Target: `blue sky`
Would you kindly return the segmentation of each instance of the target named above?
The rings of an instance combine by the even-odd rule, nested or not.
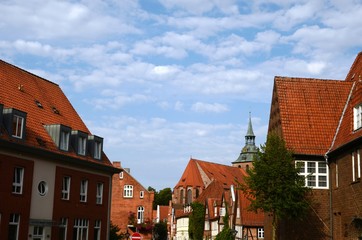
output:
[[[114,0],[105,1],[97,0],[77,1],[7,0],[0,2],[0,58],[56,83],[61,87],[93,134],[104,137],[104,151],[112,161],[121,161],[122,166],[131,169],[131,173],[145,187],[151,186],[159,190],[168,187],[174,187],[191,157],[203,160],[227,164],[237,159],[244,142],[250,111],[258,146],[264,143],[268,125],[271,96],[274,76],[306,77],[332,79],[344,79],[357,53],[362,50],[362,0],[260,0],[248,1],[226,0]]]

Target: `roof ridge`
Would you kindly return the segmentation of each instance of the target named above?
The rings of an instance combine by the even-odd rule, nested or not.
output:
[[[35,74],[19,67],[3,60],[1,59],[0,58],[0,62],[2,62],[10,66],[11,67],[16,68],[16,69],[28,74],[36,77],[41,79],[42,80],[46,81],[57,86],[58,86],[60,85],[49,80]]]

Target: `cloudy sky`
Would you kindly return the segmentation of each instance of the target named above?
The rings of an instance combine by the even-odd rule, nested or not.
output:
[[[173,188],[181,176],[190,157],[225,164],[229,164],[237,158],[243,145],[250,111],[258,146],[264,143],[267,129],[274,76],[308,77],[332,79],[344,79],[357,53],[362,50],[362,0],[356,0],[185,0],[63,0],[59,1],[27,0],[0,0],[0,58],[56,83],[61,87],[93,134],[105,137],[104,151],[112,161],[121,161],[123,167],[131,168],[131,174],[146,187],[151,186],[159,190],[168,187]]]

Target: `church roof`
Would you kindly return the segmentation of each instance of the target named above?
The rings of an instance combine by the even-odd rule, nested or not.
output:
[[[230,187],[230,185],[235,184],[236,180],[241,182],[243,174],[246,173],[242,169],[230,166],[199,160],[191,158],[182,175],[179,181],[176,185],[175,188],[181,187],[186,188],[190,186],[197,187],[201,187],[206,188],[211,182],[215,180],[222,184],[226,187]]]

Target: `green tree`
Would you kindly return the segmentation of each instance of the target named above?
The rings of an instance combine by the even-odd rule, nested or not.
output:
[[[277,239],[276,230],[278,226],[278,222],[282,219],[301,219],[307,214],[309,206],[309,201],[306,195],[311,190],[305,186],[305,181],[303,177],[298,174],[299,169],[295,167],[294,162],[293,153],[287,149],[284,140],[274,133],[270,133],[267,138],[266,144],[262,146],[258,156],[253,163],[253,168],[249,169],[248,173],[240,187],[247,195],[251,201],[250,210],[261,210],[272,214],[273,240]]]
[[[204,229],[205,215],[205,208],[203,204],[196,202],[192,203],[191,204],[192,211],[189,217],[189,227],[188,232],[189,230],[189,238],[195,240],[202,240],[203,238]]]
[[[219,233],[217,235],[215,239],[216,240],[234,240],[234,237],[232,233],[232,230],[229,225],[229,216],[227,212],[223,218],[224,225],[223,230]]]
[[[158,240],[167,240],[167,223],[165,222],[159,222],[154,225],[153,232],[153,239]]]
[[[154,191],[155,195],[154,196],[153,209],[155,210],[157,209],[157,205],[164,206],[168,206],[169,204],[169,202],[172,198],[172,192],[171,188],[165,188],[161,190],[158,192],[153,188],[149,186],[148,189],[148,191]]]
[[[110,226],[110,231],[109,240],[117,240],[121,239],[121,236],[117,233],[120,231],[120,227],[119,229],[118,225],[113,225],[111,221]]]

